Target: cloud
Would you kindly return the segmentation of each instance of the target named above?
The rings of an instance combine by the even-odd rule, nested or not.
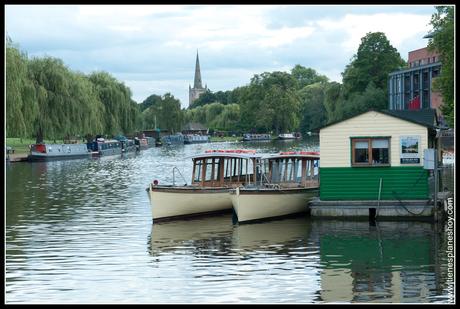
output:
[[[408,57],[406,52],[426,46],[427,40],[422,38],[429,29],[428,23],[434,10],[434,6],[352,6],[288,5],[284,6],[264,5],[195,5],[191,6],[173,5],[19,5],[6,5],[6,32],[30,56],[48,55],[61,58],[71,69],[89,73],[95,70],[105,70],[122,80],[131,88],[135,100],[140,102],[153,93],[162,94],[169,92],[181,100],[183,107],[188,106],[188,84],[193,83],[196,52],[199,51],[202,78],[211,90],[228,90],[247,84],[253,75],[276,70],[288,71],[297,64],[310,67],[336,81],[341,81],[340,74],[356,52],[362,38],[367,32],[383,31],[392,45],[396,47],[403,58]]]

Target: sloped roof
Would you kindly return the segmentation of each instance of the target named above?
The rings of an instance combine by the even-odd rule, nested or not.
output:
[[[387,115],[407,121],[421,125],[431,129],[435,129],[438,124],[436,115],[436,111],[433,109],[409,110],[376,110],[372,109],[361,113],[338,121],[332,122],[321,127],[314,129],[314,131],[318,131],[325,128],[330,126],[350,119],[371,111]]]

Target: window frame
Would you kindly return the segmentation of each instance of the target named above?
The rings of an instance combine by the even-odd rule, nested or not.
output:
[[[387,167],[391,166],[391,136],[364,136],[362,137],[350,137],[351,167]],[[379,164],[373,163],[372,152],[372,140],[388,140],[388,163]],[[355,146],[356,142],[368,142],[368,163],[360,163],[355,161]]]

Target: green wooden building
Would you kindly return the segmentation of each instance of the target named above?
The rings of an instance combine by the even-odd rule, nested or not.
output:
[[[330,202],[317,205],[312,208],[312,214],[327,214],[323,211],[317,211],[322,206],[334,207],[340,212],[326,212],[330,215],[363,215],[367,214],[367,208],[375,208],[376,201],[385,209],[402,201],[410,201],[408,204],[425,205],[430,198],[429,181],[430,171],[424,168],[424,150],[436,146],[436,129],[437,123],[435,111],[430,109],[415,111],[369,111],[339,122],[331,123],[324,127],[320,128],[320,202]],[[354,211],[343,211],[348,207]],[[363,211],[357,210],[363,207]],[[392,212],[388,210],[388,215]]]

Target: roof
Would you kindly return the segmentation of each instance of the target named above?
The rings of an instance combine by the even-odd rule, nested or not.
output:
[[[191,122],[184,125],[183,130],[207,130],[207,128],[203,125],[200,123]]]
[[[314,129],[314,131],[318,131],[325,128],[339,123],[361,115],[371,111],[383,114],[397,118],[403,120],[424,126],[431,129],[436,129],[437,123],[436,111],[433,109],[409,110],[376,110],[372,109],[361,113],[341,120],[329,123],[324,126]]]

